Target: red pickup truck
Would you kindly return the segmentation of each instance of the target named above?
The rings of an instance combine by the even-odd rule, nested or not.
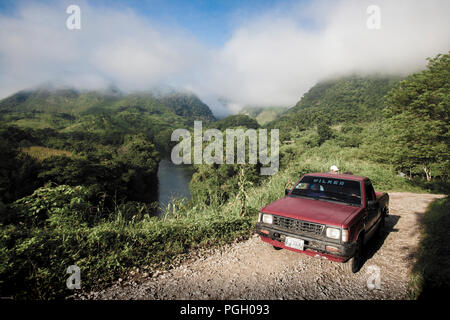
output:
[[[270,204],[261,209],[256,226],[257,231],[262,240],[273,245],[275,249],[285,248],[290,250],[345,263],[343,268],[355,274],[363,264],[363,249],[368,240],[376,234],[382,234],[385,220],[389,212],[389,197],[387,193],[375,192],[370,180],[366,177],[344,174],[311,173],[303,176],[293,189],[285,189],[285,197]]]

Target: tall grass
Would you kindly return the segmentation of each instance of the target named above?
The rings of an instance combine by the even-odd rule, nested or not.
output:
[[[168,265],[174,258],[195,248],[217,246],[233,241],[237,238],[249,238],[255,221],[253,215],[240,216],[231,212],[226,213],[218,208],[211,210],[204,207],[195,207],[180,200],[162,219],[145,214],[141,217],[137,216],[138,211],[144,211],[133,205],[135,215],[131,216],[127,206],[120,204],[111,212],[97,214],[92,208],[99,208],[88,202],[89,192],[83,187],[57,186],[49,186],[36,190],[33,195],[23,198],[15,204],[16,213],[14,218],[20,220],[13,224],[4,221],[0,226],[0,292],[2,296],[11,296],[18,299],[49,299],[62,298],[74,292],[66,288],[66,268],[71,265],[76,265],[81,268],[82,286],[84,290],[97,289],[124,275],[130,268],[148,266],[154,268]]]
[[[40,161],[42,161],[50,157],[63,155],[68,157],[72,157],[74,156],[72,152],[50,148],[45,147],[41,146],[31,146],[29,147],[25,147],[21,148],[21,151]]]

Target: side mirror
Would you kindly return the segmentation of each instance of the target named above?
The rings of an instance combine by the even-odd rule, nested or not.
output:
[[[285,189],[285,195],[288,195],[290,191],[290,189]]]
[[[379,203],[375,200],[369,200],[367,203],[367,207],[370,209],[378,209],[379,205]]]

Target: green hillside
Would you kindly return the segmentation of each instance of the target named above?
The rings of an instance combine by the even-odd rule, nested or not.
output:
[[[259,126],[258,122],[254,119],[246,115],[240,114],[236,114],[238,115],[231,115],[210,124],[210,127],[218,129],[223,131],[227,129],[227,128],[240,127],[245,127],[255,129],[259,127]]]
[[[17,93],[0,101],[0,122],[3,126],[14,125],[22,128],[45,129],[54,129],[62,133],[89,133],[96,134],[106,143],[115,143],[126,134],[144,133],[150,141],[156,144],[157,149],[163,153],[169,152],[171,143],[170,136],[173,129],[181,127],[185,128],[193,126],[194,120],[200,120],[207,123],[216,121],[209,107],[193,94],[174,92],[162,95],[149,92],[139,92],[124,94],[116,90],[94,91],[82,91],[74,89],[53,89],[44,87],[33,90],[24,90]]]
[[[32,90],[26,90],[20,91],[0,101],[0,113],[21,112],[65,113],[73,115],[98,113],[103,111],[120,110],[133,107],[159,114],[170,112],[191,120],[195,118],[205,121],[214,121],[215,119],[209,107],[193,94],[187,93],[171,93],[157,97],[150,92],[142,92],[127,94],[123,94],[113,90],[97,91],[82,91],[71,88],[67,89],[54,89],[43,87]]]
[[[272,128],[295,128],[301,130],[309,128],[312,124],[316,124],[326,119],[332,124],[349,121],[373,121],[382,117],[382,110],[385,106],[385,95],[399,82],[400,78],[396,77],[366,76],[368,77],[356,76],[350,76],[341,78],[324,81],[319,83],[314,86],[302,97],[298,103],[283,114],[276,120],[266,125]]]
[[[215,119],[211,111],[207,105],[201,101],[198,97],[193,94],[189,94],[176,92],[174,93],[168,94],[159,99],[162,104],[170,108],[176,114],[187,118],[191,120],[200,120],[208,122],[214,121]]]
[[[74,114],[82,112],[94,107],[107,105],[117,100],[117,96],[107,93],[103,93],[92,91],[81,92],[72,88],[68,89],[50,89],[45,87],[41,87],[33,90],[22,90],[0,101],[0,112],[31,112],[64,113]]]

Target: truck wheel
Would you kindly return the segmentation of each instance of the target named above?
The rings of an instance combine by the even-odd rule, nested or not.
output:
[[[280,250],[284,248],[279,247],[273,246],[273,248],[276,250]]]
[[[357,246],[353,257],[343,264],[344,270],[348,273],[357,273],[360,269],[362,264],[363,254],[363,244],[362,237],[359,237],[357,242]]]

